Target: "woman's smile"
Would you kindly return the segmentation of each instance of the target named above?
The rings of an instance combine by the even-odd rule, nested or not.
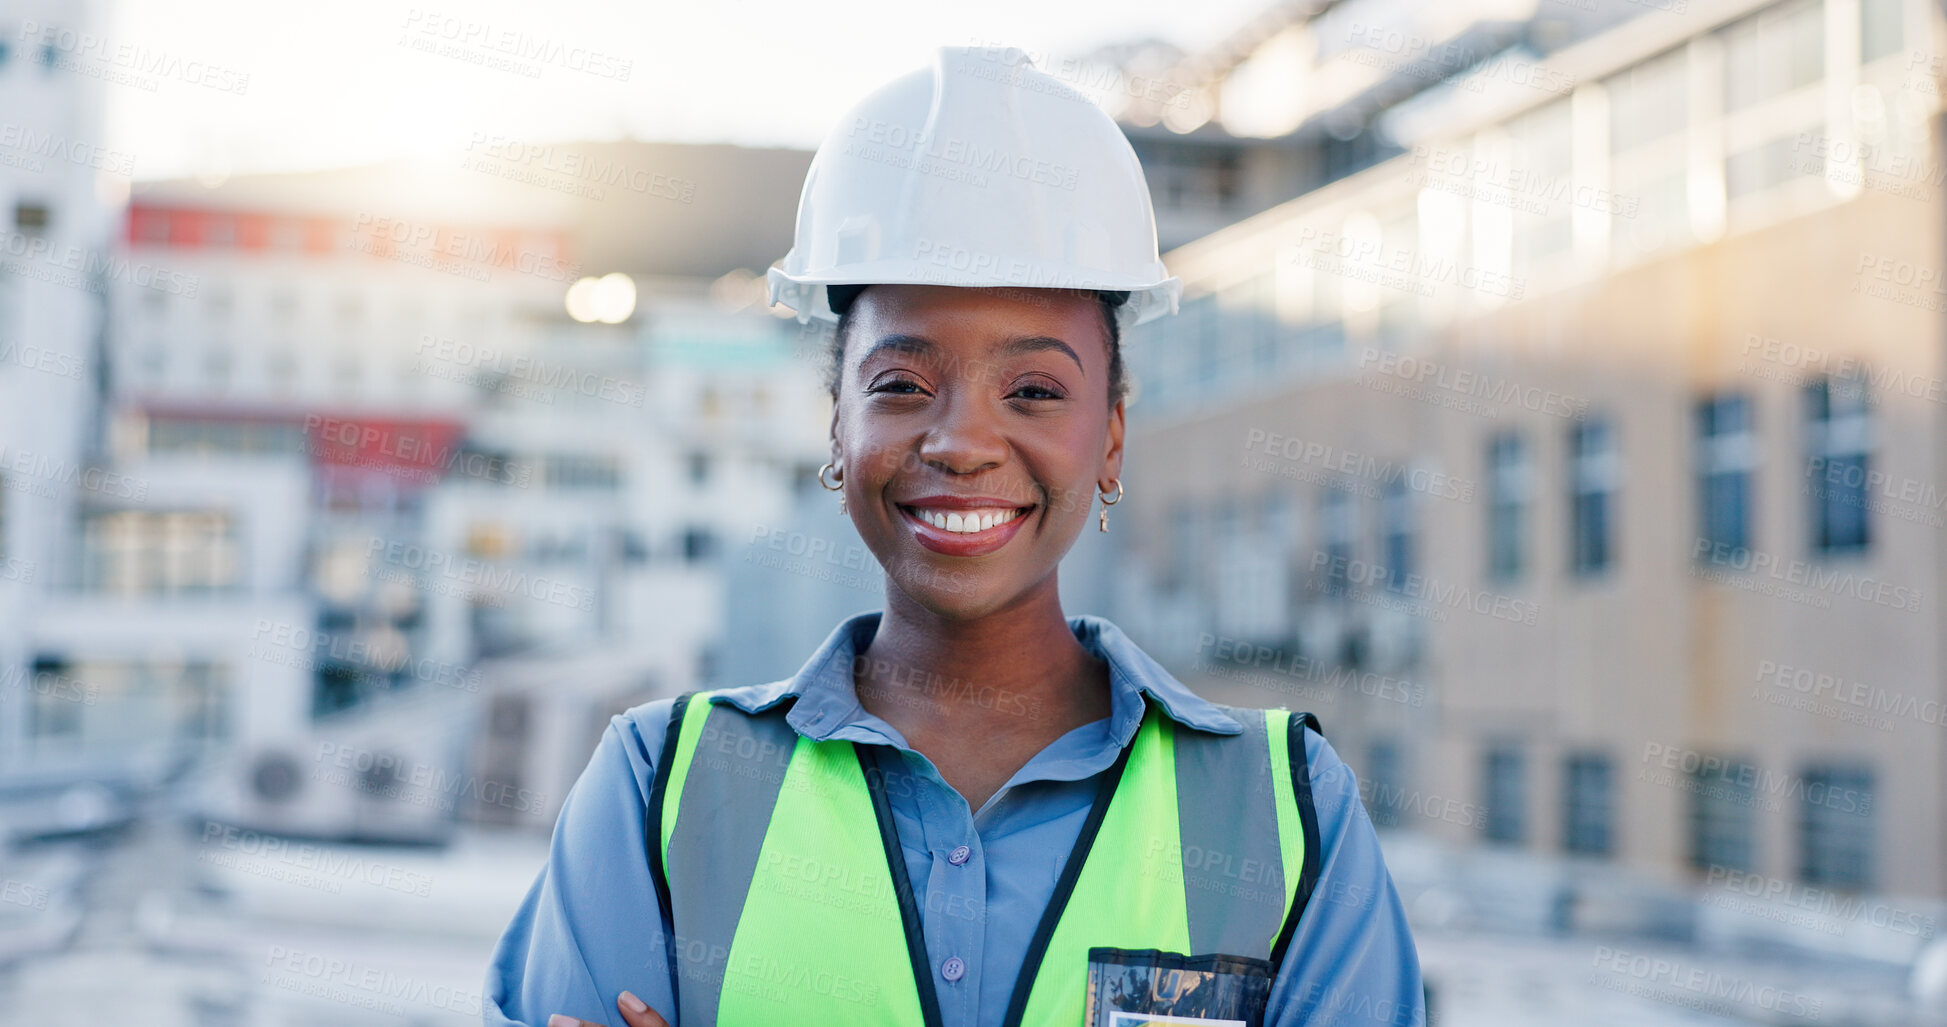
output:
[[[1001,500],[985,497],[930,496],[895,505],[910,528],[916,541],[927,549],[946,555],[969,557],[983,555],[1001,549],[1020,529],[1038,505],[1012,506]]]

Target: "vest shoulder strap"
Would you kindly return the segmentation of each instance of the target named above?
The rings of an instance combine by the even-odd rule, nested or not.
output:
[[[1286,745],[1292,792],[1298,812],[1303,841],[1303,862],[1300,877],[1289,912],[1272,948],[1271,963],[1280,967],[1302,915],[1316,886],[1322,857],[1304,730],[1307,726],[1323,737],[1322,727],[1317,717],[1309,712],[1293,712],[1288,715]]]
[[[655,887],[673,995],[680,1006],[679,974],[671,899],[662,839],[668,788],[676,757],[681,726],[688,706],[700,693],[693,691],[678,696],[672,706],[662,746],[653,772],[645,819],[645,841],[651,877]],[[680,1023],[681,1008],[670,1011]]]

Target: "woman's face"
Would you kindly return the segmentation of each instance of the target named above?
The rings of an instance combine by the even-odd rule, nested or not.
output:
[[[1084,292],[881,284],[862,291],[853,307],[832,426],[833,458],[841,470],[848,510],[861,536],[887,572],[892,586],[939,616],[968,620],[1007,607],[1037,589],[1055,587],[1055,569],[1087,521],[1097,489],[1119,476],[1123,427],[1122,404],[1108,405],[1109,351],[1098,300]]]

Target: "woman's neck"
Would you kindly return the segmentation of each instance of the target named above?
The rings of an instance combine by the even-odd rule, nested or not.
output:
[[[1108,666],[1075,638],[1052,587],[1022,604],[973,620],[944,619],[891,595],[873,638],[854,663],[854,683],[862,706],[900,731],[912,747],[928,757],[975,810],[1026,761],[1068,731],[1110,715]]]

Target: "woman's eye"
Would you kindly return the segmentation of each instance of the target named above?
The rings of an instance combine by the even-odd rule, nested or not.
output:
[[[1035,384],[1028,384],[1016,389],[1012,395],[1033,399],[1058,399],[1063,397],[1061,393],[1046,386]]]
[[[905,393],[920,391],[918,383],[905,379],[891,379],[875,385],[867,391],[874,393],[886,392]]]

